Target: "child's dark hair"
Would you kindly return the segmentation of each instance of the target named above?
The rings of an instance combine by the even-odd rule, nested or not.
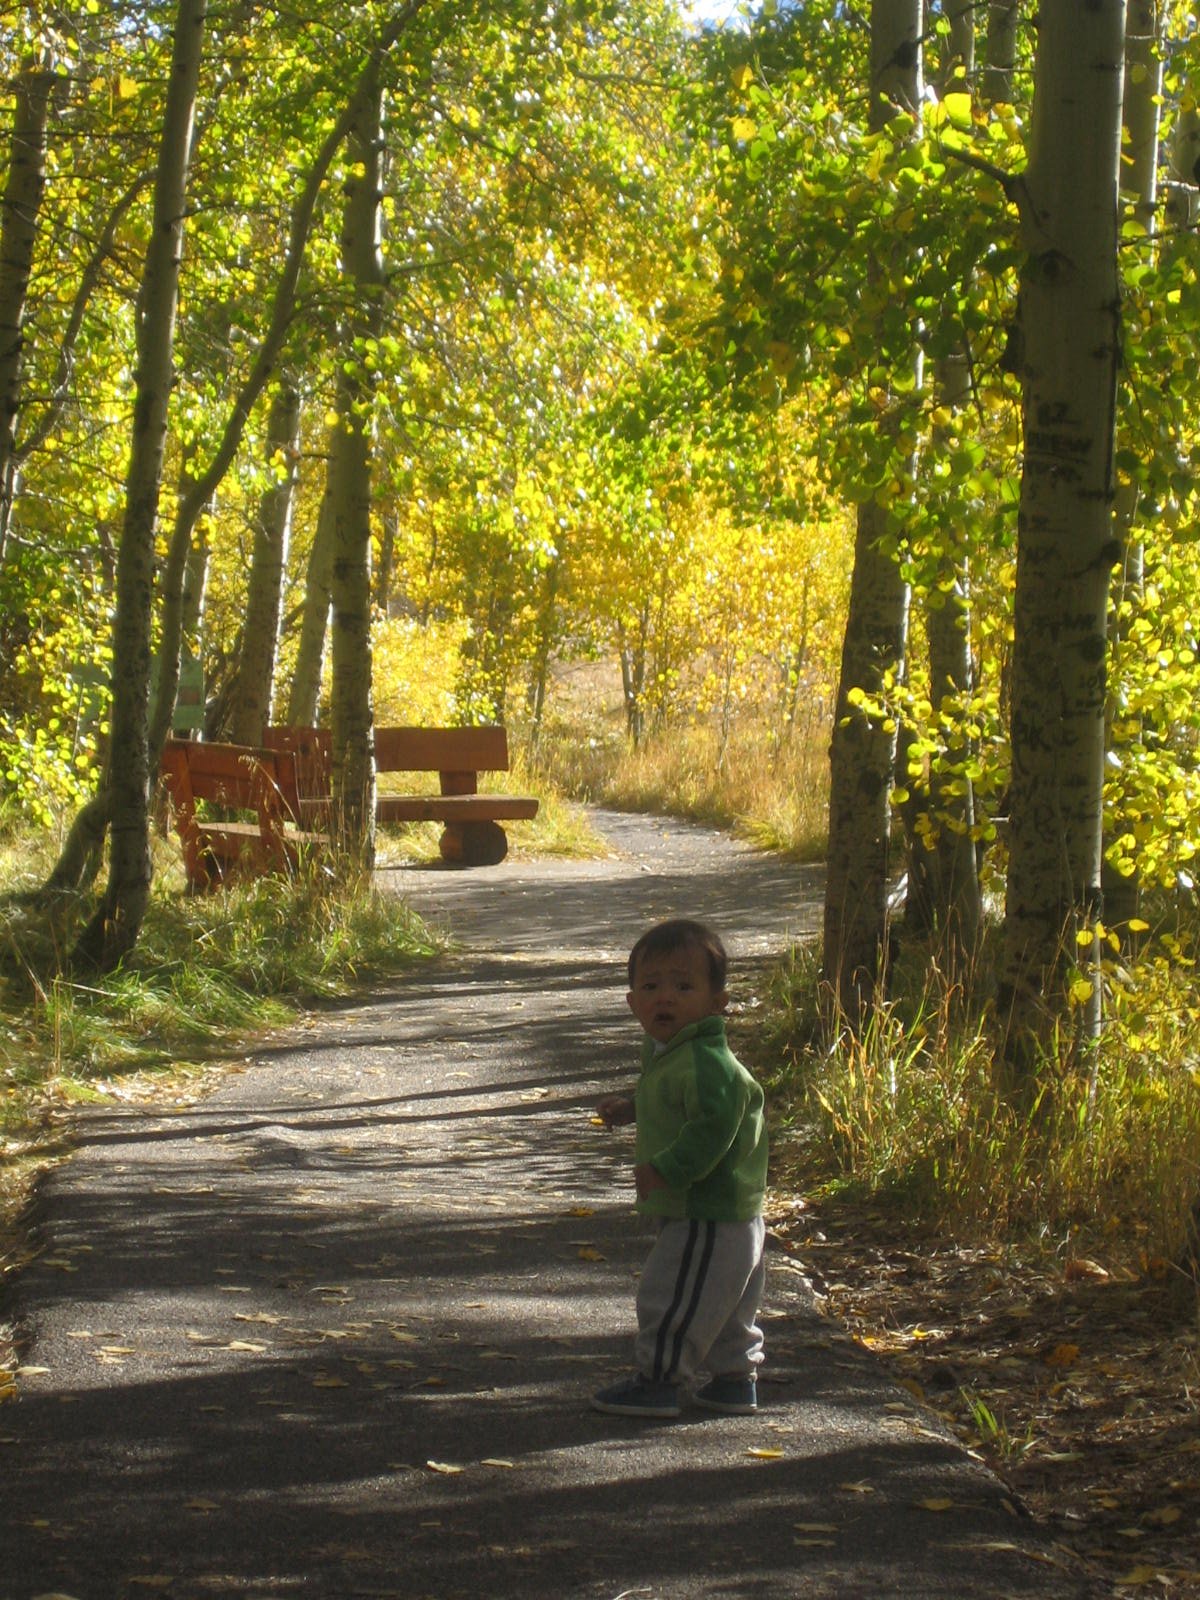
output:
[[[630,987],[634,986],[638,964],[643,958],[660,958],[687,948],[699,948],[706,958],[711,986],[714,991],[724,990],[726,981],[727,955],[721,939],[711,928],[695,920],[680,918],[662,922],[648,929],[634,945],[628,960],[628,975]]]

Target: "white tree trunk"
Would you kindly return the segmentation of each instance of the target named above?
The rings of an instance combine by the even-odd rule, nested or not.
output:
[[[371,358],[364,345],[380,333],[383,268],[380,243],[382,183],[382,92],[377,85],[350,137],[342,241],[343,268],[354,303],[342,326],[335,410],[339,420],[332,440],[328,488],[332,530],[331,731],[334,814],[342,845],[348,856],[369,866],[374,854],[374,772],[371,687],[371,477],[373,445]]]
[[[1022,182],[1021,215],[1026,256],[1020,295],[1020,362],[1024,436],[1012,666],[1010,842],[1001,1000],[1011,1023],[1009,1059],[1022,1072],[1032,1058],[1026,1048],[1064,1008],[1064,974],[1098,956],[1098,947],[1079,941],[1095,930],[1100,913],[1107,606],[1111,572],[1118,552],[1112,529],[1115,389],[1119,342],[1119,302],[1116,247],[1125,11],[1123,0],[1065,0],[1041,10],[1029,164]],[[1099,981],[1080,1008],[1085,1036],[1099,1027]]]
[[[0,204],[0,562],[6,547],[13,492],[16,424],[19,411],[26,298],[46,177],[46,136],[50,97],[54,82],[53,58],[48,51],[41,59],[26,63],[16,79],[14,118],[6,186]]]
[[[192,128],[207,13],[207,0],[179,0],[155,186],[152,225],[139,298],[133,421],[123,523],[117,562],[113,647],[114,673],[107,786],[111,794],[109,875],[101,906],[80,939],[75,956],[83,962],[110,968],[135,945],[143,921],[151,880],[148,810],[150,775],[148,724],[151,665],[151,624],[155,579],[155,543],[173,370],[173,350]]]
[[[828,1027],[860,1026],[874,1001],[886,933],[886,902],[890,862],[890,801],[897,745],[896,723],[851,700],[855,690],[877,699],[889,674],[900,677],[906,649],[909,593],[894,549],[895,521],[874,501],[858,506],[854,561],[831,751],[830,824],[824,913],[823,978],[830,1008]],[[870,127],[883,128],[899,108],[917,111],[921,98],[922,0],[876,0],[872,7]]]
[[[300,411],[299,389],[286,378],[277,390],[267,427],[267,459],[272,481],[262,496],[256,520],[244,625],[230,712],[230,734],[235,743],[259,745],[270,716],[288,538],[296,474]]]

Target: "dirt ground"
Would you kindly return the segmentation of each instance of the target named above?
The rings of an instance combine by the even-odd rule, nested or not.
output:
[[[916,1235],[870,1209],[798,1204],[775,1217],[776,1236],[801,1259],[824,1306],[918,1398],[933,1408],[998,1473],[1024,1505],[1115,1594],[1200,1597],[1200,1323],[1194,1291],[1155,1263],[1142,1275],[1111,1273],[1094,1260],[1022,1261],[1011,1252],[959,1246],[935,1236]]]

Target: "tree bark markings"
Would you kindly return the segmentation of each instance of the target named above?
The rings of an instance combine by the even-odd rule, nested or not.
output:
[[[1089,4],[1042,9],[1029,163],[1021,183],[1021,221],[1027,256],[1020,301],[1024,444],[1015,600],[1011,727],[1010,847],[1001,1000],[1010,1027],[1009,1058],[1016,1061],[1062,1007],[1061,978],[1073,962],[1098,960],[1098,941],[1085,942],[1100,918],[1101,814],[1105,718],[1106,622],[1110,577],[1117,553],[1112,524],[1116,371],[1120,343],[1116,246],[1124,31],[1123,0],[1093,0]],[[1099,974],[1081,1011],[1086,1035],[1099,1029]]]

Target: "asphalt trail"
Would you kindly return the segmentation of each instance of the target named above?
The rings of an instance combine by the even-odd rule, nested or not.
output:
[[[599,814],[616,854],[601,863],[510,862],[481,872],[401,869],[380,876],[462,941],[453,957],[267,1042],[199,1104],[93,1107],[80,1114],[76,1154],[46,1176],[37,1201],[42,1253],[20,1276],[13,1306],[24,1340],[17,1400],[0,1408],[0,1593],[5,1600],[253,1597],[257,1600],[477,1600],[766,1600],[777,1596],[1064,1600],[1098,1593],[923,1408],[819,1313],[795,1263],[773,1253],[760,1415],[742,1420],[695,1411],[664,1425],[600,1417],[586,1407],[590,1391],[628,1368],[634,1279],[647,1241],[629,1206],[628,1135],[598,1131],[589,1114],[597,1093],[629,1083],[637,1044],[623,999],[621,958],[644,924],[670,913],[710,917],[728,938],[736,974],[817,925],[818,874],[747,850],[708,830]]]

